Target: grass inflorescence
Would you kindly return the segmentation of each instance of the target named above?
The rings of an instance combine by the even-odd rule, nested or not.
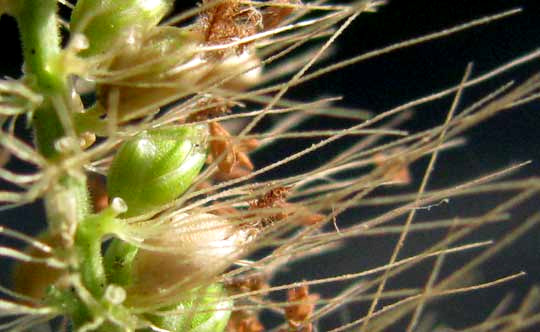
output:
[[[385,1],[361,0],[344,3],[285,1],[204,0],[192,9],[174,12],[174,1],[34,0],[3,0],[1,11],[16,18],[23,46],[24,73],[20,78],[0,80],[1,156],[0,178],[10,185],[0,192],[3,210],[19,208],[37,201],[44,202],[47,227],[35,236],[2,226],[0,233],[25,245],[0,247],[0,255],[14,261],[10,287],[2,286],[0,330],[24,331],[39,328],[81,331],[225,331],[236,332],[280,331],[433,331],[445,328],[431,305],[442,299],[495,287],[524,277],[526,270],[486,280],[481,277],[481,266],[537,227],[540,220],[539,211],[516,221],[512,214],[527,202],[539,199],[539,178],[512,179],[510,175],[532,163],[521,161],[441,188],[431,188],[442,156],[449,150],[468,149],[464,133],[502,112],[515,111],[536,102],[540,94],[540,73],[532,73],[526,80],[505,82],[471,103],[462,96],[470,89],[539,59],[538,49],[478,74],[470,63],[454,85],[377,113],[339,106],[340,96],[313,96],[306,102],[287,97],[292,89],[364,61],[497,22],[522,12],[520,8],[506,10],[340,60],[331,60],[338,40],[355,22],[387,5]],[[317,277],[295,271],[296,281],[280,283],[281,276],[305,263],[374,237],[390,239],[392,247],[384,253],[374,252],[372,265],[342,274],[323,267]],[[505,296],[485,319],[479,319],[466,331],[520,331],[539,324],[539,288],[533,288],[520,300]],[[445,99],[450,101],[440,124],[414,131],[404,129],[417,109]],[[495,196],[488,208],[454,211],[453,201],[482,199]],[[509,229],[498,238],[476,239],[488,225],[507,223]],[[341,128],[308,128],[305,124],[312,120],[339,120]],[[25,140],[15,128],[21,122],[33,131],[33,141]],[[32,173],[23,173],[12,167],[13,159],[32,166]],[[410,250],[408,245],[417,233],[430,239]],[[421,278],[407,278],[411,270],[425,270]],[[425,164],[420,175],[410,171],[417,162]],[[454,256],[466,256],[468,260],[455,264]],[[443,205],[452,215],[436,214]],[[337,323],[353,306],[353,314]]]

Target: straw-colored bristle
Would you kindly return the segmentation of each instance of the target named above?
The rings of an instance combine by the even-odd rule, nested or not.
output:
[[[473,293],[523,279],[526,270],[483,278],[481,267],[540,224],[540,211],[516,220],[515,211],[540,196],[540,179],[509,177],[532,163],[526,160],[510,165],[488,165],[489,172],[436,188],[447,151],[468,150],[465,132],[504,112],[537,102],[540,96],[540,74],[490,87],[476,101],[468,97],[469,90],[540,59],[539,49],[478,73],[470,62],[453,85],[378,112],[340,106],[341,96],[309,94],[311,99],[300,101],[288,96],[293,89],[367,60],[493,24],[520,13],[521,8],[503,10],[343,59],[338,42],[352,25],[386,6],[386,1],[358,0],[339,3],[291,0],[204,0],[194,9],[170,13],[175,1],[42,0],[49,5],[37,8],[51,15],[35,15],[31,1],[0,0],[0,8],[18,20],[25,62],[22,78],[0,80],[0,169],[2,210],[42,201],[48,227],[35,237],[0,225],[0,235],[23,244],[15,247],[0,246],[0,257],[14,261],[12,289],[1,285],[0,331],[22,331],[47,325],[72,331],[187,331],[208,332],[315,331],[328,318],[324,331],[434,331],[443,324],[433,303],[447,297]],[[517,331],[539,324],[539,288],[532,288],[525,297],[503,297],[481,323],[478,319],[468,331]],[[343,269],[321,266],[314,272],[297,266],[323,256],[335,260],[341,249],[354,250],[363,267],[347,262]],[[447,108],[432,107],[443,119],[429,128],[415,129],[404,124],[415,121],[416,108],[430,106],[447,99]],[[461,211],[455,201],[473,202],[489,196],[492,205]],[[475,238],[489,225],[505,225],[504,235]],[[341,127],[317,126],[309,130],[309,121],[339,120]],[[16,125],[24,118],[35,135],[27,140]],[[65,37],[49,50],[43,40]],[[31,171],[14,170],[15,163],[29,164]],[[59,24],[72,31],[70,36],[59,34]],[[364,243],[387,242],[386,246],[365,247]],[[272,326],[265,326],[270,316],[275,318]],[[408,245],[419,238],[420,242],[411,249]],[[456,266],[455,257],[467,257]],[[416,269],[422,276],[410,277]]]

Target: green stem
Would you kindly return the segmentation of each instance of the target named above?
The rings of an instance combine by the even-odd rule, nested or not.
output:
[[[69,96],[69,86],[66,73],[63,69],[61,41],[57,21],[57,0],[21,0],[15,12],[21,36],[25,66],[25,81],[44,96],[44,102],[35,113],[34,124],[36,144],[40,152],[53,163],[60,162],[62,157],[55,149],[55,142],[66,135],[52,100],[59,96]],[[67,255],[71,256],[70,247],[74,244],[77,264],[84,284],[93,295],[99,298],[103,295],[106,280],[102,262],[101,243],[105,225],[111,219],[103,215],[89,216],[88,192],[86,184],[86,177],[81,170],[76,169],[60,176],[44,197],[51,232],[60,234],[64,242],[59,245]]]
[[[70,175],[64,175],[57,181],[45,195],[45,206],[51,233],[54,234],[64,235],[73,234],[76,225],[88,215],[90,211],[89,197],[86,185],[86,177],[81,174],[80,176]]]
[[[91,319],[91,314],[88,309],[76,295],[73,290],[68,290],[60,289],[54,286],[49,289],[47,298],[45,300],[46,304],[61,308],[64,313],[70,317],[74,326],[80,326]]]
[[[36,144],[40,152],[47,158],[55,158],[58,154],[54,147],[54,142],[65,134],[49,97],[55,95],[64,95],[68,93],[67,81],[61,65],[61,43],[57,21],[57,0],[20,0],[15,15],[17,19],[23,48],[25,75],[25,80],[45,97],[42,105],[36,112],[34,119],[34,124],[36,135]]]
[[[64,90],[66,80],[62,68],[60,59],[61,53],[61,44],[56,14],[57,6],[57,0],[21,0],[18,8],[16,17],[18,21],[23,47],[23,52],[25,63],[25,69],[26,73],[31,74],[35,79],[35,84],[41,92],[48,93],[58,92]]]
[[[51,159],[58,157],[59,153],[55,148],[55,144],[58,139],[65,136],[65,132],[55,111],[50,102],[45,102],[46,104],[38,108],[34,114],[33,123],[36,145],[40,153],[45,157]]]
[[[62,55],[61,42],[57,20],[57,0],[20,0],[14,13],[18,23],[22,42],[25,67],[25,78],[35,89],[43,94],[44,102],[35,113],[34,124],[36,144],[40,153],[54,163],[60,154],[55,150],[55,142],[66,134],[65,133],[52,102],[53,97],[69,95],[69,87],[67,83],[66,75],[62,69],[61,59]],[[70,234],[70,230],[76,227],[79,222],[84,219],[89,212],[86,179],[83,173],[76,170],[71,170],[70,174],[62,175],[45,197],[48,218],[53,232],[58,231],[61,235]]]
[[[118,224],[113,215],[106,213],[91,215],[81,222],[78,227],[75,242],[80,268],[83,283],[96,298],[102,298],[107,283],[105,270],[103,263],[103,258],[101,250],[102,237],[114,231],[114,227]]]

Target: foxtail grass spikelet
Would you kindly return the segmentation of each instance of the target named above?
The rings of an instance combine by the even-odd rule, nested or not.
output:
[[[430,305],[443,298],[497,286],[525,276],[522,271],[481,281],[480,267],[540,223],[540,213],[535,211],[498,239],[476,240],[472,237],[488,224],[509,222],[513,212],[529,200],[539,199],[539,179],[502,180],[531,162],[519,163],[436,190],[430,186],[441,158],[448,149],[466,149],[463,133],[500,113],[539,101],[540,75],[532,73],[527,80],[506,83],[469,104],[463,96],[471,88],[516,68],[538,60],[540,52],[535,50],[478,76],[469,64],[455,85],[384,111],[373,114],[334,105],[341,98],[323,96],[302,102],[287,97],[290,90],[356,63],[498,22],[522,11],[510,9],[328,64],[339,39],[355,21],[376,13],[387,1],[361,0],[338,3],[319,1],[278,0],[274,1],[204,0],[195,8],[175,13],[173,0],[39,0],[0,0],[1,12],[17,19],[25,64],[21,78],[0,80],[0,178],[10,185],[0,192],[3,210],[43,201],[48,226],[35,237],[0,225],[0,234],[23,243],[20,247],[0,246],[0,256],[13,261],[12,287],[0,286],[0,330],[23,331],[46,327],[66,331],[181,331],[202,332],[317,331],[320,323],[356,302],[366,306],[342,323],[323,328],[332,331],[433,331],[441,327]],[[375,265],[348,274],[326,270],[317,278],[307,274],[290,283],[278,283],[280,274],[294,268],[296,263],[333,252],[345,245],[379,234],[394,239],[390,252]],[[506,297],[487,318],[466,330],[470,331],[517,331],[539,324],[539,288],[533,288],[516,307]],[[475,199],[484,194],[509,196],[480,211],[457,211],[451,216],[418,221],[418,214],[459,199]],[[452,99],[441,123],[414,132],[401,129],[418,107],[443,98]],[[340,118],[347,128],[302,130],[307,120]],[[435,234],[417,253],[405,250],[412,233]],[[427,273],[411,287],[394,282],[411,270],[428,267]],[[33,131],[33,142],[26,141],[14,127],[21,121]],[[471,259],[447,272],[448,261],[470,252]],[[33,166],[32,173],[23,173],[11,167],[10,159]],[[421,160],[428,161],[423,173],[415,178],[410,166]],[[319,286],[341,284],[339,291],[328,294]],[[359,209],[376,207],[376,215],[357,213]],[[287,172],[286,167],[300,164],[299,172]],[[279,317],[269,324],[266,314]],[[418,183],[418,189],[406,191],[412,183]],[[313,144],[295,146],[303,140]]]

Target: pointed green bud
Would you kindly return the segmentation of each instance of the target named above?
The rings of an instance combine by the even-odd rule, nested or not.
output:
[[[84,34],[88,38],[89,44],[89,48],[82,52],[82,56],[88,56],[97,55],[105,52],[123,38],[129,38],[131,32],[135,31],[144,32],[157,25],[172,7],[174,0],[78,0],[71,16],[71,31]]]
[[[110,198],[121,197],[127,205],[128,211],[122,216],[127,217],[143,214],[171,202],[186,191],[199,173],[205,162],[206,156],[208,131],[206,125],[191,125],[182,127],[152,130],[144,132],[123,144],[117,153],[110,167],[107,180],[108,193]]]

